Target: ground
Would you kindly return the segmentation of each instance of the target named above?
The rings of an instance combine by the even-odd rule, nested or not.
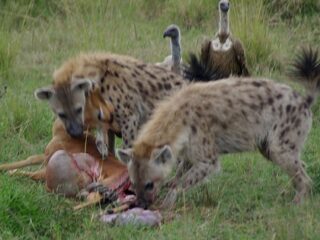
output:
[[[61,0],[57,1],[49,0],[8,1],[2,0],[0,7],[0,163],[14,161],[42,151],[51,136],[52,113],[46,105],[35,100],[32,93],[36,88],[50,83],[53,70],[66,59],[80,52],[93,51],[107,51],[134,56],[148,62],[160,62],[169,54],[169,43],[162,38],[162,32],[169,24],[176,23],[181,27],[183,55],[187,55],[188,51],[199,49],[202,39],[206,36],[214,36],[218,26],[217,1],[207,0],[192,1],[178,0],[167,0],[155,1],[145,0],[125,1],[109,0],[85,1]],[[295,206],[291,203],[294,193],[287,175],[277,167],[264,160],[258,153],[229,155],[222,158],[222,172],[217,176],[213,176],[208,183],[180,196],[172,221],[167,222],[157,229],[137,228],[133,226],[111,228],[96,221],[94,217],[101,210],[97,207],[78,212],[71,210],[76,202],[47,193],[43,185],[21,177],[10,177],[6,174],[0,172],[0,239],[196,239],[320,239],[320,216],[318,212],[320,205],[320,149],[318,145],[320,134],[320,115],[319,102],[313,107],[314,121],[302,158],[307,164],[307,170],[314,182],[312,195],[302,206]],[[248,65],[253,75],[270,77],[278,81],[286,82],[296,88],[286,76],[288,65],[298,47],[319,44],[320,4],[317,0],[301,1],[302,0],[258,1],[231,1],[231,30],[235,36],[242,40],[247,51]],[[8,89],[3,96],[4,86]]]

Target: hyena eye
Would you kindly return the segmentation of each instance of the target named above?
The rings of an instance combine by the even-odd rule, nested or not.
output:
[[[66,114],[61,112],[62,113],[58,113],[59,118],[64,119],[68,118],[67,117]]]
[[[82,107],[78,107],[78,109],[77,107],[75,111],[76,113],[77,114],[81,114],[82,112]]]
[[[145,190],[148,191],[152,191],[154,187],[154,183],[153,182],[149,182],[145,184]]]

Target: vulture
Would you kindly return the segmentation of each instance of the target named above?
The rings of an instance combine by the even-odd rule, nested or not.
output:
[[[181,74],[181,65],[182,61],[181,54],[181,48],[180,43],[181,39],[180,34],[180,30],[178,26],[174,24],[173,24],[169,26],[168,26],[166,30],[164,31],[163,36],[164,38],[168,37],[172,40],[170,41],[171,49],[171,55],[167,56],[164,60],[164,61],[160,63],[156,63],[156,65],[164,67],[178,74]]]
[[[202,43],[200,57],[193,53],[190,53],[184,74],[187,79],[197,81],[204,81],[217,80],[223,78],[227,78],[232,75],[234,76],[245,77],[250,76],[247,66],[246,61],[244,47],[240,41],[232,36],[229,29],[229,13],[230,5],[229,0],[220,0],[218,5],[220,17],[219,25],[219,29],[214,39],[207,39]]]

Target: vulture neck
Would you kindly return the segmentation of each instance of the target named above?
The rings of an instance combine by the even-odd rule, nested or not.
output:
[[[221,43],[224,43],[228,38],[230,34],[229,29],[229,16],[228,12],[222,12],[220,9],[220,16],[219,29],[218,36]]]
[[[176,64],[180,64],[181,59],[181,55],[180,38],[178,37],[174,38],[172,38],[171,41],[171,50],[173,63],[176,65]]]

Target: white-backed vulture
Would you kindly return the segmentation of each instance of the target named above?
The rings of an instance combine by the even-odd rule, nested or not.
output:
[[[200,56],[198,58],[195,54],[191,53],[185,75],[188,78],[195,81],[199,80],[203,81],[216,80],[229,77],[230,75],[237,76],[250,76],[246,63],[245,52],[242,43],[231,35],[229,27],[229,13],[230,5],[229,0],[219,0],[219,12],[220,14],[219,29],[214,39],[207,39],[202,43]]]

